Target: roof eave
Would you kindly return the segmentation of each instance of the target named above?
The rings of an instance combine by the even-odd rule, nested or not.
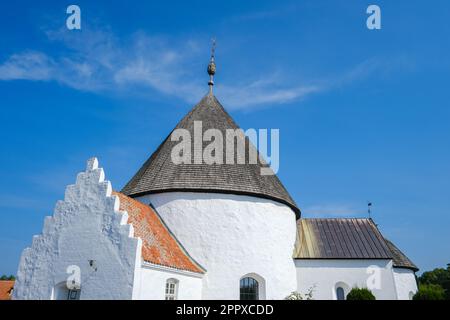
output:
[[[248,192],[237,190],[214,189],[190,188],[166,188],[168,189],[148,190],[148,191],[129,194],[127,196],[132,198],[141,197],[146,195],[163,193],[180,192],[206,193],[229,194],[250,196],[274,201],[283,204],[287,206],[294,211],[297,221],[301,216],[301,210],[293,204],[283,199],[278,198],[267,195],[256,193]]]

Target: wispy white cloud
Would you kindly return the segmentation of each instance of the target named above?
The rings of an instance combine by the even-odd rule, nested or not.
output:
[[[148,88],[164,94],[173,95],[192,102],[194,97],[199,98],[206,88],[188,72],[189,68],[182,68],[189,64],[193,54],[199,50],[195,41],[190,40],[170,46],[162,38],[150,37],[143,33],[137,33],[124,41],[119,41],[112,33],[105,31],[85,31],[75,34],[62,29],[57,31],[46,31],[49,39],[63,44],[64,48],[63,53],[57,56],[51,56],[42,52],[30,51],[14,54],[0,65],[0,80],[54,81],[78,90],[97,92],[112,92],[123,91],[127,92],[140,87]]]
[[[161,37],[152,37],[142,32],[137,33],[128,38],[120,40],[109,30],[87,29],[80,33],[61,30],[46,32],[48,39],[63,45],[60,54],[51,56],[43,52],[27,51],[11,55],[7,60],[0,64],[0,80],[6,81],[17,80],[44,81],[54,81],[77,90],[105,93],[113,93],[122,92],[126,94],[146,92],[152,92],[177,97],[190,103],[194,103],[206,92],[205,79],[199,76],[197,61],[205,61],[199,58],[201,52],[197,41],[190,39],[183,41],[171,41],[169,45],[167,40]],[[329,89],[339,83],[344,84],[371,72],[377,65],[373,63],[359,65],[337,81],[332,82],[320,81],[294,84],[289,86],[279,73],[267,74],[243,82],[237,81],[219,84],[217,91],[225,105],[231,109],[249,109],[261,106],[273,106],[300,100]]]
[[[132,49],[131,58],[126,60],[124,64],[114,72],[114,79],[115,83],[123,88],[130,88],[137,85],[138,86],[147,87],[164,94],[174,96],[192,103],[196,102],[206,91],[205,84],[205,78],[201,79],[192,71],[191,62],[193,58],[198,52],[198,48],[194,40],[179,44],[175,47],[170,47],[163,41],[150,38],[144,35],[139,35]]]
[[[0,66],[0,80],[42,80],[46,81],[51,79],[54,71],[55,63],[46,55],[39,52],[26,52],[21,54],[14,54]]]
[[[244,83],[240,85],[218,85],[218,92],[220,92],[221,99],[227,107],[232,109],[249,108],[264,105],[274,105],[287,103],[299,100],[308,96],[314,93],[318,93],[326,88],[324,86],[317,84],[311,84],[299,85],[291,87],[284,87],[280,86],[281,80],[277,73],[270,76],[265,76],[263,80],[255,80],[249,83]]]

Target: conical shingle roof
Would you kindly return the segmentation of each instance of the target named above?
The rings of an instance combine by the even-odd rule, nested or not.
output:
[[[147,194],[178,191],[191,192],[229,193],[255,196],[273,200],[287,205],[292,208],[299,218],[301,212],[276,175],[261,175],[261,168],[268,166],[261,162],[254,164],[249,163],[249,150],[255,150],[253,145],[247,140],[245,164],[226,164],[225,157],[222,164],[208,164],[204,163],[198,164],[174,164],[171,157],[173,147],[180,142],[171,140],[170,134],[121,191],[125,194],[132,197],[141,196]],[[225,142],[227,129],[235,130],[239,128],[214,95],[208,93],[179,123],[175,129],[187,129],[194,138],[194,121],[201,121],[203,134],[207,129],[217,129],[221,131]],[[211,142],[203,142],[204,149]],[[195,155],[192,146],[191,155]],[[235,159],[237,154],[235,145]],[[226,149],[224,144],[224,154]]]

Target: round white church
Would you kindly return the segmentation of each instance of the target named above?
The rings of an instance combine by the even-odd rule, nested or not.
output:
[[[302,219],[300,210],[276,175],[261,175],[260,171],[265,163],[209,164],[203,163],[175,164],[172,160],[171,153],[176,143],[169,135],[120,192],[114,191],[95,158],[89,160],[85,171],[78,174],[75,184],[67,186],[64,200],[57,203],[53,216],[45,218],[42,234],[33,237],[32,245],[22,253],[12,299],[243,299],[248,300],[283,299],[295,292],[305,295],[310,292],[313,299],[343,299],[353,287],[368,287],[377,299],[410,299],[417,290],[415,273],[418,269],[404,254],[382,235],[372,219]],[[193,133],[195,121],[201,121],[203,132],[212,129],[223,131],[239,128],[211,91],[175,127]],[[211,76],[210,88],[215,68],[212,61],[208,69]],[[250,150],[255,147],[246,139],[246,147]]]

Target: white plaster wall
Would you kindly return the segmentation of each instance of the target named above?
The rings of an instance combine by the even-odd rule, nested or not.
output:
[[[369,274],[367,267],[374,266],[378,267],[380,279],[380,289],[371,289],[377,300],[393,300],[397,299],[391,260],[356,260],[306,259],[302,260],[296,259],[295,263],[297,270],[298,288],[298,292],[305,294],[311,287],[315,286],[313,293],[313,299],[320,300],[336,300],[336,283],[342,285],[346,295],[354,287],[368,287],[367,280],[373,274],[372,270]]]
[[[201,300],[202,284],[202,277],[194,274],[190,275],[188,273],[180,272],[176,270],[172,270],[168,268],[162,269],[159,267],[144,266],[141,271],[141,281],[139,299],[146,300],[165,300],[165,293],[166,281],[169,279],[174,279],[178,280],[178,289],[177,300]]]
[[[418,289],[414,271],[409,269],[401,268],[393,268],[393,270],[398,300],[411,300],[412,296],[416,293]]]
[[[126,224],[128,217],[127,212],[119,212],[119,199],[111,194],[111,184],[104,180],[104,173],[95,158],[89,161],[85,172],[78,174],[76,184],[67,186],[64,201],[57,202],[53,217],[46,217],[42,234],[33,237],[32,246],[24,250],[21,258],[13,295],[13,299],[50,299],[55,296],[53,290],[57,285],[65,282],[70,275],[66,273],[68,266],[77,265],[81,271],[81,299],[129,299],[133,297],[134,276],[139,274],[139,269],[141,257],[141,243],[140,239],[133,238],[133,229],[131,225]],[[97,271],[93,270],[89,264],[88,260],[95,260]]]
[[[191,193],[175,192],[143,196],[138,199],[144,203],[152,203],[171,230],[195,260],[201,264],[207,271],[203,281],[202,299],[239,299],[239,282],[242,276],[253,273],[262,277],[265,281],[265,288],[261,288],[260,299],[282,299],[297,289],[295,267],[292,257],[296,234],[296,222],[295,213],[287,206],[273,201],[249,196],[209,193]]]

